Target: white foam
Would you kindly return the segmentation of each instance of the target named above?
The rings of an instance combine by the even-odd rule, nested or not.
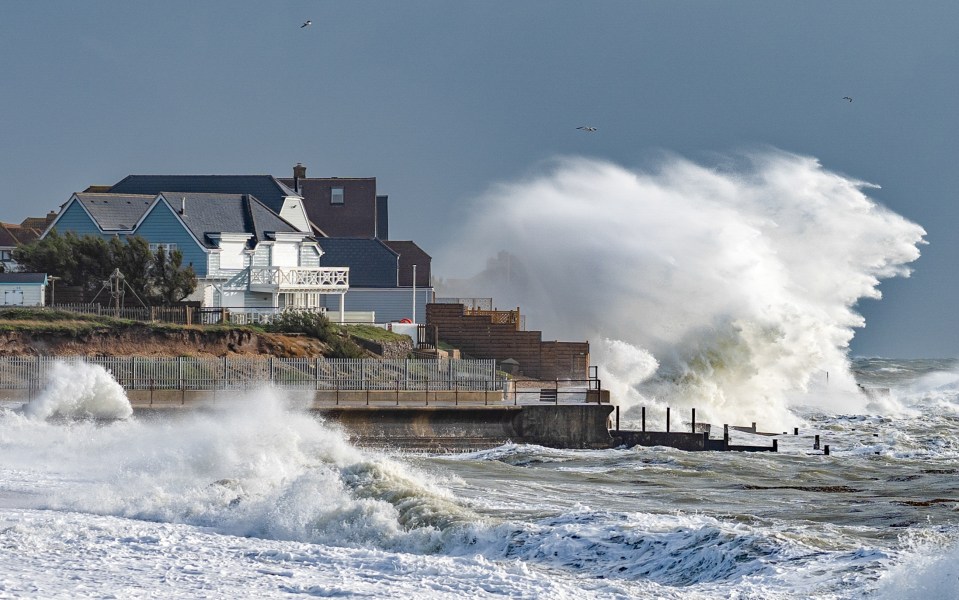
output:
[[[70,418],[128,418],[133,412],[124,390],[103,366],[78,362],[57,361],[49,369],[46,380],[38,396],[23,406],[24,413],[34,418],[45,419],[55,416]]]
[[[523,306],[529,329],[544,329],[551,339],[615,339],[621,342],[597,350],[596,363],[616,362],[615,352],[651,354],[660,365],[655,378],[627,382],[644,398],[681,408],[697,407],[702,418],[719,422],[759,422],[777,427],[790,424],[790,402],[815,403],[833,409],[860,410],[864,407],[848,369],[846,350],[856,328],[864,324],[854,305],[862,298],[877,298],[880,279],[908,274],[907,264],[918,258],[924,230],[872,201],[865,193],[870,185],[826,170],[814,159],[770,150],[728,160],[729,166],[711,169],[679,158],[667,158],[655,170],[643,172],[600,161],[577,158],[559,160],[524,180],[497,185],[478,200],[455,245],[441,254],[435,270],[445,273],[480,273],[470,281],[442,281],[442,294],[454,296],[494,296],[498,305]],[[476,247],[503,251],[486,263]],[[828,372],[830,385],[812,388]]]

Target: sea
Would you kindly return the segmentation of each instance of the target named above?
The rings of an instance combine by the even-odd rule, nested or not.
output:
[[[897,414],[844,414],[799,406],[791,408],[799,434],[778,432],[779,453],[685,452],[664,447],[569,451],[509,443],[469,454],[424,454],[355,447],[344,432],[297,409],[296,400],[268,388],[239,397],[222,408],[151,419],[131,415],[121,388],[102,370],[75,364],[40,404],[7,403],[0,413],[0,598],[737,598],[861,598],[920,599],[959,598],[959,364],[953,360],[855,359],[851,366],[858,383],[900,405]],[[769,437],[733,431],[733,442],[769,445]],[[98,390],[84,407],[76,402],[80,390]],[[813,449],[815,434],[832,452]]]

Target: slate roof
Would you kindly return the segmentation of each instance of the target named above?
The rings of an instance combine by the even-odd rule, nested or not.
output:
[[[295,192],[269,175],[130,175],[111,187],[110,193],[147,194],[156,195],[162,192],[189,192],[209,194],[250,194],[276,213],[281,211],[285,196],[299,196]]]
[[[47,281],[47,277],[46,273],[0,273],[0,284],[42,284]]]
[[[400,287],[409,287],[413,285],[412,265],[417,265],[416,278],[416,285],[420,287],[431,287],[431,256],[421,248],[413,241],[395,240],[384,240],[384,244],[400,255],[398,283]]]
[[[256,198],[247,194],[209,194],[162,191],[160,192],[195,236],[208,248],[217,247],[207,234],[220,233],[244,233],[253,234],[253,240],[249,241],[250,248],[259,242],[271,238],[270,234],[279,232],[302,233],[288,222],[277,215]],[[185,212],[180,214],[185,200]]]
[[[155,198],[155,195],[81,193],[75,194],[79,201],[103,230],[108,231],[129,231],[135,226]]]
[[[350,267],[350,287],[397,287],[397,271],[399,255],[378,239],[350,238],[320,238],[316,240],[323,251],[321,259],[321,267]]]

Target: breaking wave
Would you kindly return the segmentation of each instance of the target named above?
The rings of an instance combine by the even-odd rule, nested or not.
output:
[[[524,307],[530,329],[544,329],[550,337],[593,340],[594,363],[605,365],[604,384],[619,390],[616,400],[623,405],[697,407],[704,418],[782,426],[790,422],[789,405],[812,402],[844,410],[862,409],[862,398],[849,371],[847,349],[856,329],[865,323],[854,307],[862,298],[879,299],[878,285],[883,278],[909,275],[908,264],[918,258],[925,230],[869,199],[869,184],[826,170],[815,159],[775,150],[730,158],[714,169],[679,158],[667,158],[653,171],[635,171],[607,162],[580,158],[560,159],[527,179],[498,185],[485,194],[436,271],[478,274],[470,279],[440,281],[443,296],[494,296],[498,304]],[[493,248],[501,251],[488,261],[476,248]]]

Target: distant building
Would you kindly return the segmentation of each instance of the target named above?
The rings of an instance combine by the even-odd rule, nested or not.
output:
[[[39,238],[42,233],[42,229],[20,225],[0,223],[0,264],[3,272],[11,272],[19,270],[19,266],[13,258],[13,252],[18,246],[28,244]],[[30,222],[35,221],[32,219],[28,219],[24,222]],[[35,219],[38,223],[44,221],[41,219]]]
[[[4,306],[45,306],[45,293],[48,282],[47,274],[42,273],[0,273],[0,295]]]

